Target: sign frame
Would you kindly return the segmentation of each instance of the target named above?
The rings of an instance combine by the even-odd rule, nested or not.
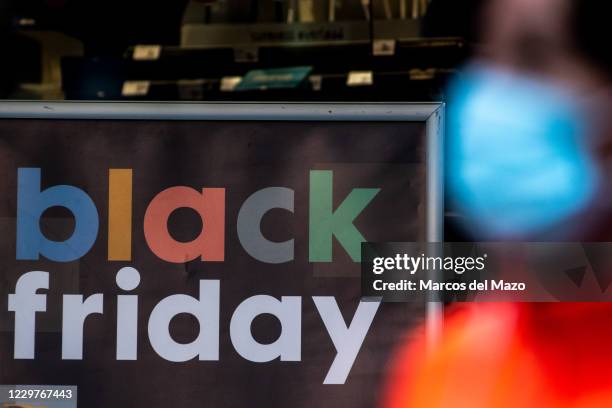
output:
[[[445,119],[445,103],[289,103],[249,102],[245,103],[225,102],[111,102],[86,101],[0,101],[0,119],[16,119],[147,120],[207,121],[318,121],[421,122],[425,123],[426,153],[426,201],[427,205],[426,242],[443,242],[444,193],[444,168],[443,163]],[[433,348],[441,338],[443,322],[443,302],[431,301],[426,304],[425,331],[428,346]]]

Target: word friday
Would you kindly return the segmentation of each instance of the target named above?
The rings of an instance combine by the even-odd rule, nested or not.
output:
[[[174,362],[185,362],[196,358],[201,361],[219,361],[220,280],[199,280],[199,299],[183,294],[174,294],[163,299],[153,308],[148,321],[148,335],[150,343],[157,354],[166,360]],[[283,361],[301,361],[301,316],[302,298],[298,296],[282,296],[280,300],[269,295],[257,295],[248,298],[239,304],[232,315],[230,323],[230,339],[237,353],[247,360],[259,363],[269,362],[279,358]],[[380,304],[373,301],[360,301],[351,322],[347,325],[334,297],[328,296],[312,296],[313,301],[337,353],[324,380],[323,384],[344,384],[359,352]],[[49,272],[33,271],[24,274],[18,279],[14,294],[8,294],[8,310],[15,313],[14,359],[35,359],[35,342],[36,312],[46,312],[47,305],[46,295],[36,291],[49,288]],[[104,294],[94,294],[84,299],[82,295],[63,295],[62,340],[62,360],[83,360],[84,326],[87,317],[94,314],[103,314]],[[138,295],[121,294],[117,296],[116,360],[136,360],[138,340]],[[172,337],[169,326],[173,318],[182,313],[191,314],[199,321],[199,334],[190,344],[178,343]],[[251,324],[256,317],[263,314],[275,315],[281,325],[281,332],[274,342],[265,345],[255,340],[251,331]],[[140,283],[140,274],[134,267],[122,267],[116,275],[117,287],[127,292],[136,289]]]
[[[97,207],[87,193],[77,187],[66,185],[56,185],[41,192],[41,172],[39,168],[18,168],[17,260],[38,260],[41,255],[55,262],[70,262],[81,258],[92,248],[98,236],[99,218]],[[161,191],[149,204],[144,217],[144,233],[147,244],[153,253],[161,259],[173,263],[183,263],[199,258],[205,261],[225,261],[225,188],[204,188],[200,191],[184,186],[176,186]],[[355,188],[334,211],[333,208],[333,171],[318,170],[310,172],[309,225],[309,262],[332,262],[332,242],[334,235],[355,262],[361,261],[361,243],[366,240],[352,223],[381,189],[373,188]],[[291,262],[294,258],[294,239],[281,242],[266,240],[260,229],[261,220],[268,211],[276,208],[294,212],[294,190],[283,187],[269,187],[255,192],[243,203],[237,218],[238,239],[246,252],[259,261],[272,264]],[[109,169],[108,229],[108,261],[131,261],[132,241],[132,169]],[[75,220],[75,228],[70,238],[62,242],[48,240],[40,230],[40,218],[46,209],[57,206],[66,208],[71,211]],[[168,218],[178,208],[190,208],[197,212],[206,226],[197,238],[190,242],[180,242],[172,238],[168,230]]]

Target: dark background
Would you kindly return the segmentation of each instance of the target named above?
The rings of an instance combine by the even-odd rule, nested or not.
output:
[[[225,4],[229,11],[224,13],[212,11],[209,18],[187,11],[187,0],[148,2],[141,1],[3,0],[0,4],[0,50],[3,62],[0,68],[0,97],[14,99],[126,99],[121,90],[125,80],[149,80],[154,82],[148,94],[137,99],[172,100],[367,100],[441,100],[444,82],[468,56],[474,37],[474,20],[480,0],[436,0],[416,18],[400,19],[397,0],[392,0],[392,21],[404,22],[390,33],[378,26],[385,23],[382,0],[373,0],[371,8],[375,19],[374,23],[365,19],[359,0],[345,0],[337,10],[337,24],[347,23],[359,26],[368,35],[355,37],[347,30],[338,41],[320,41],[298,46],[290,41],[263,44],[245,43],[228,37],[226,46],[191,44],[188,48],[181,45],[181,29],[187,21],[197,21],[200,25],[213,28],[228,24],[239,30],[246,25],[283,24],[284,19],[274,18],[278,0],[260,0],[193,1],[194,4]],[[219,91],[220,79],[225,76],[242,76],[251,69],[283,67],[296,65],[313,66],[313,75],[323,75],[322,89],[314,93],[307,83],[298,89],[279,91],[228,93]],[[161,58],[154,61],[136,62],[132,58],[133,47],[140,44],[163,45]],[[350,88],[346,84],[348,71],[372,70],[375,82],[370,86]],[[397,40],[396,53],[391,56],[372,56],[372,42],[378,39]],[[317,15],[314,24],[322,24],[333,31],[336,26],[327,23],[324,1],[315,1]],[[244,49],[257,49],[257,61],[237,61],[234,52]],[[200,80],[202,84],[181,89],[180,80]],[[410,70],[432,70],[423,76]]]
[[[308,170],[333,169],[335,207],[354,187],[383,187],[381,191],[355,222],[366,238],[373,241],[410,241],[424,239],[424,212],[423,125],[414,123],[354,124],[347,123],[159,122],[6,120],[0,124],[0,221],[2,225],[0,248],[0,383],[6,384],[78,384],[79,407],[260,406],[273,407],[372,407],[378,402],[381,383],[392,351],[424,317],[423,304],[381,305],[345,385],[322,385],[323,380],[336,352],[310,296],[335,296],[346,320],[352,318],[360,296],[359,264],[353,263],[336,241],[333,264],[308,263]],[[94,248],[80,260],[70,263],[15,261],[16,176],[18,167],[41,167],[43,188],[59,184],[73,185],[86,191],[97,205],[101,229]],[[191,262],[173,265],[157,258],[146,246],[142,229],[144,213],[149,202],[163,189],[177,185],[226,188],[226,258],[224,263]],[[199,279],[221,279],[220,362],[169,363],[157,355],[148,343],[147,326],[150,310],[165,296],[182,293],[197,297]],[[256,294],[279,296],[302,296],[302,362],[253,363],[244,359],[234,351],[229,338],[229,319],[240,302]],[[263,219],[263,231],[271,240],[285,240],[295,236],[295,262],[270,266],[253,259],[241,248],[236,233],[236,216],[244,200],[258,189],[273,186],[295,188],[295,213],[272,212]],[[17,277],[33,269],[51,272],[47,313],[38,313],[35,361],[13,360],[13,313],[7,313],[7,294],[13,292]],[[107,262],[108,168],[133,168],[133,262]],[[139,346],[137,362],[115,361],[116,295],[121,293],[114,282],[117,270],[129,264],[141,272],[141,284],[132,294],[139,294]],[[61,361],[61,295],[104,293],[104,314],[88,317],[84,333],[84,360]],[[202,224],[190,211],[176,212],[170,219],[170,232],[180,240],[194,239]],[[48,236],[63,237],[71,231],[73,221],[67,212],[46,212],[41,222]],[[273,342],[281,329],[275,318],[261,317],[253,322],[254,337],[261,342]],[[195,319],[179,315],[170,326],[175,340],[189,343],[198,332]]]

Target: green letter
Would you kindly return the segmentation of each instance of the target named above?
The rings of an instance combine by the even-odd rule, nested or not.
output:
[[[361,262],[361,243],[366,240],[352,223],[381,189],[367,189],[361,188],[353,189],[337,209],[333,212],[333,171],[318,171],[312,170],[310,174],[310,179],[309,244],[310,248],[309,257],[310,262],[332,262],[332,236],[336,236],[340,243],[355,262]]]

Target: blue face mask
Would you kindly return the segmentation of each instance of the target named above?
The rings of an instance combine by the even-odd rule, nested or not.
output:
[[[492,67],[478,66],[467,70],[453,82],[449,90],[449,103],[447,127],[449,163],[448,178],[450,199],[457,210],[467,218],[470,230],[477,228],[479,233],[488,237],[507,238],[524,236],[555,226],[586,207],[593,197],[597,186],[597,174],[595,166],[586,148],[586,122],[570,95],[553,86],[531,78],[498,70]]]

